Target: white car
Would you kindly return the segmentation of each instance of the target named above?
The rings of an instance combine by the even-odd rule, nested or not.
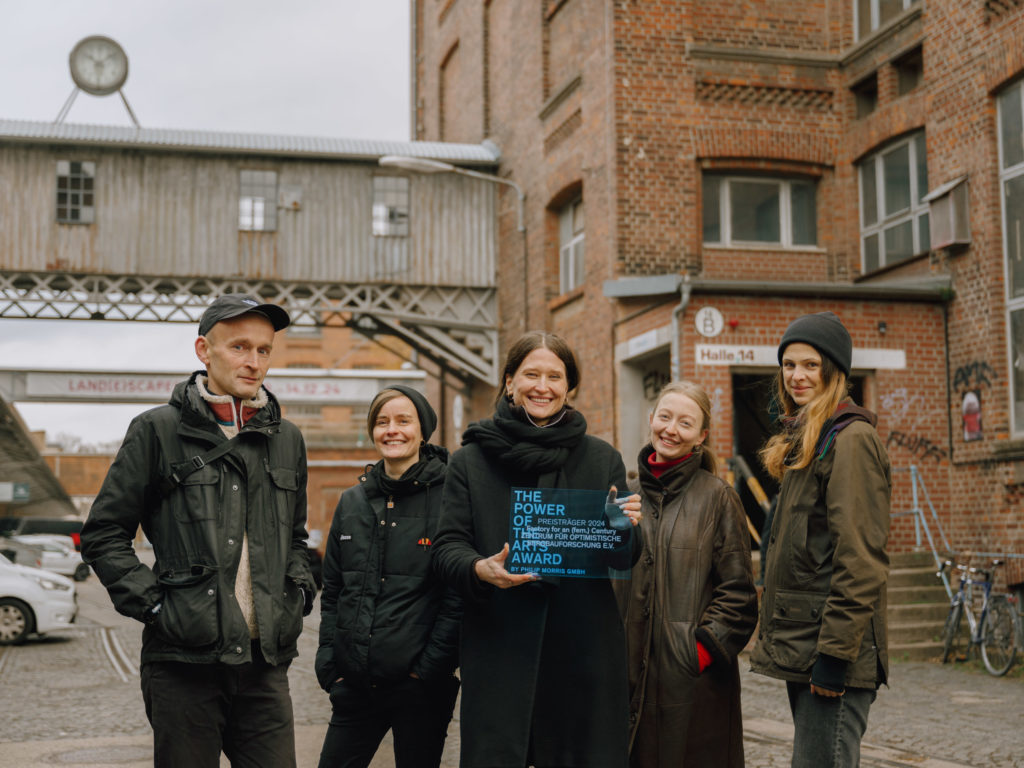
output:
[[[0,645],[20,644],[33,632],[41,635],[52,631],[69,628],[75,620],[77,613],[77,597],[74,583],[66,577],[40,569],[15,564],[0,554]]]
[[[41,548],[41,568],[52,572],[71,577],[76,581],[84,581],[90,575],[90,567],[83,562],[80,552],[76,551],[72,537],[58,534],[20,534],[9,537],[15,541]]]

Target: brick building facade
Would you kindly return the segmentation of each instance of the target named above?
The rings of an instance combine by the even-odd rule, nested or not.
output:
[[[503,152],[497,172],[525,189],[526,232],[517,231],[514,195],[499,198],[499,289],[503,343],[527,328],[544,328],[567,336],[581,358],[583,382],[577,401],[593,432],[619,445],[629,465],[645,437],[647,407],[660,385],[674,374],[703,383],[715,402],[712,443],[721,456],[743,455],[751,465],[768,429],[765,378],[774,372],[774,346],[793,316],[827,309],[837,312],[854,335],[854,393],[878,414],[895,471],[894,511],[907,512],[914,506],[910,467],[916,466],[954,549],[1024,554],[1024,264],[1020,257],[1024,166],[1022,98],[1024,11],[1019,0],[747,0],[652,2],[604,0],[417,0],[413,1],[413,139],[494,143]],[[893,518],[893,548],[910,549],[918,543],[914,517]],[[1010,580],[1024,579],[1018,560]]]

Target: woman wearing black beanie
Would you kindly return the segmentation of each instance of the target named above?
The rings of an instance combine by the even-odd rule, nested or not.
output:
[[[324,560],[319,649],[316,656],[316,671],[320,684],[330,695],[332,714],[318,764],[323,768],[361,768],[369,765],[386,731],[392,730],[396,768],[436,768],[439,764],[459,685],[454,673],[458,660],[458,635],[462,612],[461,599],[434,574],[432,559],[448,462],[447,449],[427,443],[437,424],[437,415],[421,392],[404,385],[393,385],[377,393],[368,411],[367,428],[381,459],[366,470],[359,483],[342,494],[333,517]]]
[[[888,456],[875,428],[876,415],[855,405],[847,394],[852,358],[852,337],[835,314],[823,312],[794,319],[784,334],[778,350],[780,369],[776,378],[776,397],[784,415],[781,432],[772,437],[760,453],[766,469],[782,483],[769,539],[759,637],[751,658],[753,671],[785,680],[795,727],[792,767],[819,768],[859,766],[860,744],[877,688],[888,680],[886,594],[891,477]]]

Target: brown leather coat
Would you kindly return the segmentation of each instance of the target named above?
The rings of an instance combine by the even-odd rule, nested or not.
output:
[[[631,701],[631,765],[635,768],[686,767],[731,768],[744,765],[737,657],[754,630],[757,616],[756,592],[753,582],[749,539],[740,502],[734,490],[717,477],[700,468],[700,455],[694,456],[655,479],[646,462],[652,450],[649,444],[639,455],[639,483],[643,501],[643,551],[630,580],[619,585],[625,615]],[[715,660],[700,674],[696,645],[698,638]]]

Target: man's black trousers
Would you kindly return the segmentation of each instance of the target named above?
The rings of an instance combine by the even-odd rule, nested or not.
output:
[[[146,712],[154,732],[154,768],[218,768],[222,750],[234,768],[293,768],[296,764],[293,713],[287,675],[288,663],[272,667],[264,659],[256,641],[252,643],[253,662],[239,665],[216,664],[195,664],[169,661],[147,662],[141,669],[141,683]]]

